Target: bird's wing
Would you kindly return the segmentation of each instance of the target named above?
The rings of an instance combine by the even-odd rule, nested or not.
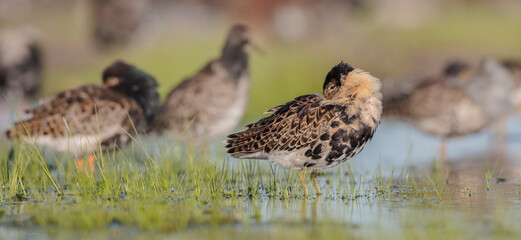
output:
[[[322,95],[313,94],[301,96],[285,104],[275,108],[273,114],[247,126],[249,128],[242,132],[229,135],[227,141],[228,152],[234,156],[239,158],[253,153],[262,152],[267,154],[273,151],[291,151],[295,149],[299,149],[318,139],[321,134],[327,132],[333,119],[339,115],[342,111],[336,111],[338,106],[329,104],[325,104],[325,100]]]
[[[186,129],[186,124],[193,124],[193,121],[210,122],[213,119],[201,119],[201,117],[210,117],[217,116],[225,109],[234,103],[235,99],[223,96],[235,95],[235,86],[229,83],[228,76],[224,69],[219,62],[212,61],[195,75],[184,80],[171,91],[166,98],[155,124],[157,129],[172,128],[179,128],[182,130]]]
[[[461,102],[464,99],[470,99],[468,95],[461,89],[452,85],[443,83],[436,83],[418,89],[410,95],[406,107],[408,116],[417,119],[431,118],[444,115],[451,114],[457,107],[457,103]]]
[[[99,135],[101,139],[108,137],[116,131],[120,130],[122,122],[129,116],[129,106],[131,105],[123,95],[112,91],[100,85],[89,85],[62,92],[46,99],[39,106],[26,112],[32,116],[28,119],[15,123],[13,129],[7,132],[7,136],[13,137],[17,134],[34,138],[41,136],[48,136],[52,138],[59,138],[68,136],[83,135]]]
[[[267,110],[262,114],[267,114],[274,113],[283,107],[285,105],[280,105],[275,107],[274,107]]]

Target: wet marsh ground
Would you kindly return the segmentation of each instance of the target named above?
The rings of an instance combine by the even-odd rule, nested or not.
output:
[[[331,238],[342,239],[376,238],[391,239],[518,239],[521,235],[521,146],[514,136],[521,133],[519,116],[509,122],[509,134],[513,138],[502,152],[493,149],[494,137],[489,131],[448,141],[449,160],[443,163],[436,157],[439,139],[419,133],[406,124],[384,121],[373,139],[358,156],[335,168],[322,172],[317,179],[325,195],[316,198],[313,187],[308,183],[311,196],[305,198],[298,181],[298,173],[282,169],[263,161],[230,159],[219,142],[200,147],[183,146],[166,139],[143,136],[129,148],[96,156],[96,171],[94,175],[76,169],[75,156],[57,153],[28,144],[1,142],[0,147],[0,239],[164,239],[292,238],[297,239]],[[299,95],[320,91],[325,73],[342,59],[364,69],[381,78],[401,76],[422,76],[438,73],[446,60],[487,56],[520,59],[521,55],[511,49],[519,49],[521,20],[515,11],[505,13],[484,7],[455,6],[443,12],[439,19],[416,29],[392,29],[376,24],[363,14],[340,30],[340,36],[324,36],[294,43],[275,41],[252,31],[268,54],[251,53],[252,84],[250,102],[244,123],[259,119],[263,111]],[[190,30],[174,30],[161,38],[103,53],[97,52],[88,43],[90,29],[85,22],[86,11],[82,7],[83,1],[77,1],[72,8],[67,4],[34,14],[28,21],[41,29],[47,60],[42,96],[84,84],[99,82],[102,69],[116,58],[121,58],[136,65],[155,76],[161,85],[159,91],[162,97],[177,83],[203,66],[204,62],[218,54],[228,25],[227,19],[220,19],[219,27]],[[8,149],[15,146],[14,161],[8,161]],[[21,25],[5,21],[0,23],[0,28]]]
[[[339,167],[321,173],[318,178],[324,194],[318,197],[313,195],[305,198],[298,181],[298,173],[273,166],[264,161],[228,159],[218,143],[207,148],[181,147],[168,148],[169,142],[154,143],[145,141],[123,151],[96,156],[97,169],[94,175],[76,169],[75,157],[46,151],[39,153],[30,145],[17,145],[15,157],[9,172],[1,171],[0,236],[22,239],[65,239],[73,237],[81,239],[148,238],[204,238],[227,239],[231,236],[258,239],[268,236],[276,238],[298,237],[303,239],[340,237],[345,238],[359,238],[414,239],[418,238],[437,239],[442,235],[448,239],[473,238],[479,239],[500,238],[516,238],[521,236],[519,225],[521,206],[521,161],[510,158],[483,158],[443,162],[435,159],[416,164],[398,163],[393,167],[387,167],[383,164],[372,168],[355,163],[372,160],[358,157]],[[1,168],[6,169],[9,162],[3,157]],[[142,149],[152,149],[147,155]],[[38,160],[41,153],[44,161]]]

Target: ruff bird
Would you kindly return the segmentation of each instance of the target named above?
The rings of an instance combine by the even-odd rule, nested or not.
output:
[[[316,175],[319,170],[333,167],[351,158],[361,151],[366,143],[371,139],[379,124],[382,112],[382,105],[381,84],[380,80],[358,68],[354,68],[347,63],[341,62],[328,72],[323,85],[323,95],[317,94],[304,95],[282,105],[270,109],[265,112],[273,114],[247,126],[247,130],[229,135],[227,141],[228,152],[234,157],[244,159],[265,159],[284,168],[301,171],[300,180],[306,196],[308,193],[305,177],[307,169],[312,170],[310,178],[318,195],[322,193],[316,181]]]
[[[11,30],[3,33],[0,37],[0,93],[8,96],[16,95],[32,97],[37,91],[41,81],[42,67],[42,54],[41,49],[34,34],[28,32]]]
[[[102,76],[103,84],[95,84],[82,86],[74,89],[68,90],[46,98],[36,107],[26,111],[32,117],[15,123],[13,129],[6,132],[7,137],[11,139],[18,137],[26,142],[48,147],[57,151],[71,153],[76,155],[89,154],[89,170],[94,171],[94,153],[125,147],[131,140],[136,135],[147,131],[159,108],[159,96],[156,90],[158,85],[153,77],[133,66],[121,61],[116,61],[104,70]],[[78,164],[79,168],[83,167],[83,162],[80,157]]]
[[[383,116],[406,121],[424,132],[441,137],[440,154],[442,159],[446,159],[445,142],[447,138],[475,133],[480,131],[505,114],[513,109],[511,98],[514,85],[513,79],[507,68],[502,63],[490,58],[483,60],[477,68],[473,68],[465,64],[452,64],[447,67],[445,73],[438,77],[428,78],[421,82],[415,87],[405,93],[385,95]]]
[[[193,76],[186,79],[174,88],[167,96],[154,125],[155,131],[164,133],[177,140],[195,143],[203,143],[226,135],[236,127],[244,114],[248,100],[250,81],[248,67],[248,55],[246,47],[250,45],[255,46],[251,39],[248,27],[239,24],[232,27],[229,33],[220,57],[207,63],[205,67]]]
[[[36,96],[41,82],[43,65],[42,52],[36,36],[34,32],[25,30],[16,29],[3,32],[0,37],[0,131],[3,131],[10,127],[9,122],[13,120],[14,112],[10,109],[19,110],[27,108],[34,100]]]

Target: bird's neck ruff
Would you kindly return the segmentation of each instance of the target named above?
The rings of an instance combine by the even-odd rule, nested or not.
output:
[[[333,96],[332,100],[353,99],[365,99],[370,98],[375,96],[381,100],[381,95],[380,91],[381,87],[381,83],[379,79],[360,69],[356,69],[350,73],[345,80],[345,82],[338,93]]]

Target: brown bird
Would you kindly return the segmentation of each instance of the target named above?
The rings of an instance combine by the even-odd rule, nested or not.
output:
[[[133,66],[121,61],[116,61],[102,72],[103,84],[95,84],[83,86],[56,94],[45,99],[37,107],[26,111],[32,116],[25,120],[15,123],[13,129],[6,132],[7,138],[19,137],[26,142],[48,147],[61,152],[69,152],[77,155],[84,154],[89,154],[89,169],[93,172],[93,153],[106,151],[125,147],[133,137],[147,130],[159,107],[159,96],[156,90],[157,84],[154,78]],[[80,168],[83,164],[81,158],[78,162]]]
[[[239,24],[232,27],[229,33],[221,56],[217,59],[211,61],[201,70],[193,76],[184,80],[168,94],[155,123],[155,131],[165,133],[178,140],[202,143],[225,135],[237,126],[245,111],[247,105],[249,88],[248,54],[245,47],[253,44],[248,28]]]
[[[445,144],[446,138],[465,135],[478,132],[512,109],[513,105],[509,98],[514,85],[512,77],[506,68],[500,63],[493,59],[484,59],[478,68],[472,68],[465,64],[450,64],[443,75],[435,78],[428,78],[407,92],[398,94],[388,94],[384,99],[384,116],[400,119],[408,122],[425,132],[441,137],[440,152],[442,159],[446,159]]]
[[[310,177],[317,193],[322,194],[316,180],[317,170],[333,167],[349,159],[361,151],[366,143],[371,139],[380,121],[382,111],[381,92],[381,81],[363,70],[354,68],[342,61],[327,74],[323,87],[323,95],[313,94],[301,96],[285,104],[270,109],[265,112],[273,114],[247,126],[247,130],[229,135],[225,146],[233,157],[245,159],[265,159],[282,167],[294,170],[302,170],[300,180],[306,196],[308,193],[305,179],[306,169],[312,170]]]
[[[3,131],[10,127],[9,122],[13,120],[14,111],[10,109],[19,110],[27,108],[30,103],[34,101],[42,79],[42,71],[43,65],[42,52],[35,33],[29,30],[23,29],[16,29],[3,32],[0,37],[0,131]]]

